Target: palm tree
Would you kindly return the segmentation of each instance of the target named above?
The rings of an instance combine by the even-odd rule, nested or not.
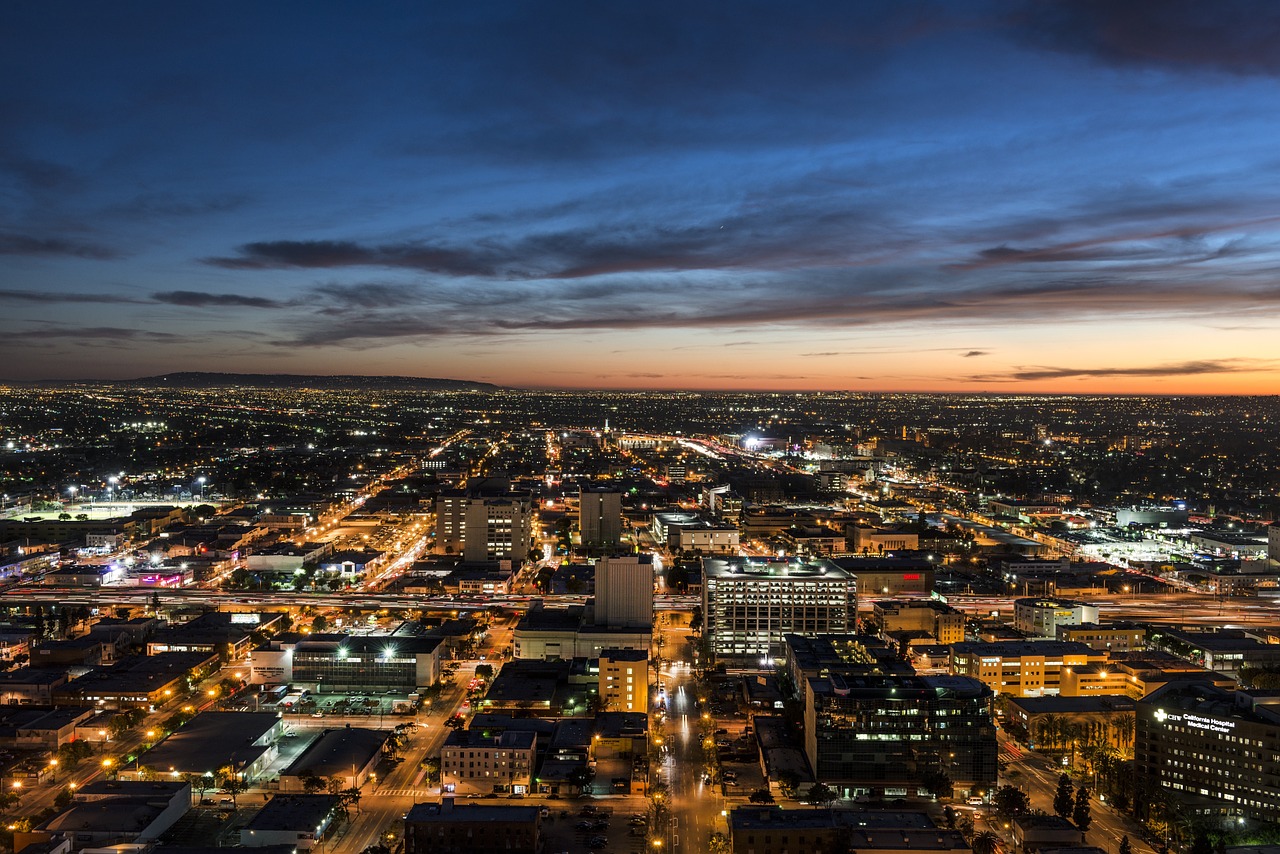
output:
[[[1001,839],[996,833],[990,830],[984,830],[975,834],[971,840],[971,846],[974,854],[998,854],[1001,848]]]

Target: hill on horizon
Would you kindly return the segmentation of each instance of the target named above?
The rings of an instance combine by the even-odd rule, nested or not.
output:
[[[489,383],[457,379],[392,376],[272,374],[197,372],[173,372],[172,373],[126,380],[111,381],[113,385],[141,386],[161,386],[177,388],[211,388],[235,386],[247,386],[273,388],[370,389],[383,390],[480,391],[498,390],[502,387]]]

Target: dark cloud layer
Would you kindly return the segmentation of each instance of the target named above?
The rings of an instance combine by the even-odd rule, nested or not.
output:
[[[158,292],[151,295],[153,300],[157,302],[186,307],[242,307],[272,309],[284,308],[288,303],[269,298],[236,294],[213,293],[183,290],[178,291]]]
[[[1250,360],[1202,360],[1151,366],[1103,368],[1078,368],[1052,367],[1021,369],[1007,374],[987,375],[970,378],[979,381],[1000,380],[1031,381],[1125,377],[1157,378],[1194,376],[1208,374],[1249,373],[1269,368],[1268,364]]]
[[[59,256],[72,257],[93,260],[110,260],[120,258],[122,253],[105,246],[61,237],[41,237],[11,233],[0,235],[0,255]]]

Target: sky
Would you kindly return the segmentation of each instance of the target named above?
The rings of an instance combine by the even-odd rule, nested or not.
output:
[[[1266,0],[1009,0],[1005,2],[642,2],[90,3],[49,1],[0,5],[0,379],[124,379],[181,370],[451,377],[525,387],[1113,393],[1279,393],[1280,374],[1280,5]]]

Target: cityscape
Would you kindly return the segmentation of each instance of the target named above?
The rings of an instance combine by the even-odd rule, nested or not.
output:
[[[1262,1],[992,0],[580,3],[72,3],[0,6],[0,854],[591,854],[1280,854],[1280,339],[1278,325],[1280,6]]]
[[[529,392],[461,381],[366,378],[174,374],[121,382],[12,386],[4,390],[0,712],[7,842],[16,851],[183,850],[235,846],[376,854],[439,851],[748,851],[1164,852],[1272,844],[1280,824],[1275,742],[1280,736],[1280,542],[1276,399],[839,394]]]

